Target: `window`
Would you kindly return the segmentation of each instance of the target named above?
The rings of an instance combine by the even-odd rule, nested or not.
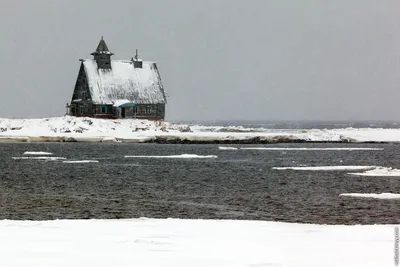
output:
[[[139,107],[135,106],[133,108],[133,113],[136,114],[138,113],[138,108]]]
[[[81,106],[79,108],[81,116],[83,113],[83,106]]]
[[[86,100],[87,99],[86,92],[83,91],[81,94],[82,98],[82,100]]]
[[[101,106],[101,107],[100,111],[101,109],[101,113],[107,113],[107,107],[105,106]]]
[[[148,114],[152,113],[152,107],[150,106],[146,106],[145,109],[145,113]]]

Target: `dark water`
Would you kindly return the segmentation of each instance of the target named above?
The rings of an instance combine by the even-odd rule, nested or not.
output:
[[[400,169],[400,144],[279,144],[272,147],[382,147],[384,151],[263,151],[247,150],[227,151],[219,150],[217,145],[115,144],[77,143],[38,143],[20,144],[0,144],[0,219],[24,219],[35,220],[85,218],[130,218],[137,217],[270,220],[310,223],[349,224],[400,223],[400,200],[386,200],[338,197],[342,193],[380,193],[385,192],[400,193],[400,177],[360,177],[347,175],[348,171],[274,171],[271,167],[307,165],[311,166],[332,165],[376,165]],[[66,164],[59,161],[15,160],[13,156],[21,156],[26,151],[48,151],[71,160],[97,159],[100,163],[88,164]],[[183,154],[218,155],[218,159],[184,159],[124,158],[125,155],[171,155]]]

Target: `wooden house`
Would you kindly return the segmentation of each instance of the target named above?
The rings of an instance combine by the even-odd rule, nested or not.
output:
[[[158,69],[156,63],[152,62],[143,61],[139,59],[136,50],[136,56],[129,60],[112,60],[111,57],[115,54],[111,53],[102,37],[99,43],[96,51],[92,53],[94,59],[80,59],[81,63],[71,102],[67,107],[69,115],[76,116],[82,116],[100,118],[136,118],[154,120],[163,120],[165,116],[165,112],[166,98]]]

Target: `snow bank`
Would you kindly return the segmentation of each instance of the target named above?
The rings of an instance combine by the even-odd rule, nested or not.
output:
[[[380,176],[384,177],[385,176],[400,177],[400,169],[395,169],[384,167],[378,167],[374,169],[366,171],[362,173],[349,173],[350,175],[363,176]]]
[[[377,129],[373,128],[361,129],[350,128],[342,129],[283,130],[275,129],[257,129],[240,127],[226,127],[222,128],[211,126],[192,126],[180,124],[162,123],[145,120],[128,119],[124,120],[111,120],[65,116],[60,117],[37,119],[6,119],[0,118],[0,142],[56,142],[71,141],[102,142],[156,142],[163,143],[167,142],[200,143],[272,143],[295,142],[400,142],[400,129]],[[369,147],[358,150],[374,150]],[[350,148],[347,150],[356,150]]]
[[[22,154],[24,155],[52,155],[54,154],[50,152],[34,151],[27,151]]]
[[[389,225],[353,226],[335,226],[254,221],[179,220],[175,219],[158,220],[152,219],[134,219],[132,220],[67,220],[45,221],[0,221],[0,266],[15,267],[25,266],[36,267],[54,267],[86,266],[107,267],[113,266],[124,267],[140,266],[145,267],[165,266],[182,267],[259,267],[263,266],[276,267],[336,267],[340,266],[359,267],[394,266],[394,226]]]
[[[215,155],[205,155],[187,154],[183,154],[179,155],[167,155],[163,156],[153,155],[134,155],[130,156],[130,155],[125,156],[125,158],[182,158],[186,159],[195,158],[219,158]]]
[[[344,194],[340,194],[340,196],[354,197],[363,198],[367,198],[384,199],[400,199],[400,194],[388,193],[382,193],[378,194],[370,193],[342,193]]]
[[[353,170],[362,170],[375,168],[377,166],[314,166],[312,167],[306,166],[302,167],[274,167],[271,169],[278,170],[290,170],[309,171],[334,171]]]

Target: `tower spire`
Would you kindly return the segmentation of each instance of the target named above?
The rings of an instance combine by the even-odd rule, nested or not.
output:
[[[113,53],[109,51],[108,47],[105,41],[104,40],[103,36],[102,36],[100,41],[95,51],[96,52],[91,53],[91,55],[97,54],[100,53],[109,54],[113,55]]]
[[[96,49],[93,53],[90,54],[94,56],[94,59],[97,63],[99,69],[111,69],[111,56],[114,55],[108,48],[108,47],[105,41],[104,40],[103,35]]]

